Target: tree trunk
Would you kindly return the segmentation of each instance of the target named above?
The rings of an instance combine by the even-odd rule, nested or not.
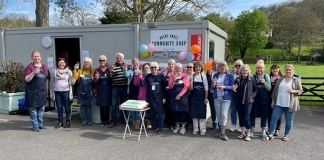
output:
[[[49,0],[36,0],[36,8],[35,12],[36,16],[36,27],[44,27],[49,26]]]
[[[240,50],[241,59],[242,57],[243,59],[246,53],[247,49],[246,47],[241,47]]]

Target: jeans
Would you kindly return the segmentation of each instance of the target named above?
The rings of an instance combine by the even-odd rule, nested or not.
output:
[[[87,123],[92,122],[92,114],[91,105],[81,105],[82,121],[82,123]]]
[[[270,107],[268,118],[268,128],[269,126],[268,130],[270,128],[271,118],[273,110],[274,109]],[[278,120],[276,125],[276,129],[274,130],[280,130],[281,126],[281,116]]]
[[[131,117],[133,122],[137,121],[135,120],[140,120],[140,116],[139,112],[135,111],[130,111]]]
[[[175,119],[175,124],[178,125],[181,123],[182,125],[186,125],[187,123],[187,111],[173,111],[174,121]]]
[[[217,117],[219,123],[218,124],[222,126],[226,126],[228,114],[228,112],[231,102],[230,100],[223,100],[221,96],[217,97],[217,99],[214,99],[215,108]]]
[[[44,126],[43,121],[43,116],[45,108],[45,106],[36,107],[34,106],[29,106],[29,109],[30,117],[33,128],[38,128]]]
[[[211,116],[213,125],[214,124],[218,123],[217,122],[216,112],[214,102],[213,93],[208,93],[208,101],[209,101]]]
[[[237,107],[239,118],[239,123],[240,127],[245,127],[247,129],[251,129],[250,119],[250,115],[252,107],[252,104],[238,104]]]
[[[127,86],[118,86],[114,85],[113,87],[112,85],[112,100],[111,117],[111,122],[117,123],[117,115],[118,109],[118,105],[125,102],[127,97]],[[123,120],[125,119],[120,115],[120,119]],[[118,102],[119,100],[119,104]]]
[[[260,126],[262,128],[266,128],[266,126],[267,118],[263,117],[261,117],[261,121]],[[250,123],[253,128],[255,127],[255,119],[257,118],[253,117],[250,117]]]
[[[237,105],[236,107],[237,103],[236,105],[236,100],[232,99],[231,101],[231,105],[230,106],[231,110],[230,114],[231,116],[231,125],[235,125],[236,127],[237,121]]]
[[[284,135],[287,136],[289,135],[290,131],[291,130],[293,126],[293,122],[294,116],[296,112],[294,111],[290,112],[288,107],[283,107],[276,105],[275,105],[273,109],[270,125],[269,135],[273,135],[275,131],[276,125],[278,120],[282,115],[284,112],[285,116],[286,123],[285,127],[285,131]]]
[[[66,120],[70,120],[71,118],[71,112],[69,97],[69,91],[64,91],[60,92],[56,91],[54,92],[55,94],[55,100],[58,112],[58,115],[59,121],[63,121],[63,105],[65,110],[66,116]]]
[[[109,122],[110,114],[110,107],[108,106],[100,106],[100,119],[102,123],[104,123]]]
[[[156,129],[157,128],[156,123],[156,115],[158,116],[158,126],[159,124],[158,128],[159,126],[159,131],[163,131],[164,125],[163,114],[154,114],[151,113],[150,115],[151,119],[152,129]]]

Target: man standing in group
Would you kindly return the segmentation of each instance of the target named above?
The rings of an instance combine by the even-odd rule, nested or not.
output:
[[[217,122],[216,112],[214,104],[213,93],[213,89],[211,89],[211,87],[213,76],[216,72],[217,73],[218,66],[219,62],[218,60],[214,60],[212,63],[212,69],[208,71],[207,75],[208,85],[209,90],[208,93],[208,99],[210,107],[210,109],[212,120],[212,127],[211,125],[210,129],[214,129],[218,126],[217,125],[218,120]]]
[[[126,76],[125,78],[123,74],[124,66],[124,55],[121,53],[116,53],[116,62],[115,64],[111,66],[112,73],[111,78],[112,76],[112,103],[111,116],[111,120],[108,126],[108,128],[110,128],[114,127],[117,123],[117,117],[118,105],[125,102],[126,100],[127,94],[128,80]],[[121,122],[122,121],[124,120],[123,116],[120,115]],[[119,104],[118,102],[119,100]]]

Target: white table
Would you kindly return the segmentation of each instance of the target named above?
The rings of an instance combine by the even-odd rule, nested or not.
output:
[[[123,137],[124,140],[127,133],[128,131],[129,135],[133,136],[137,136],[137,134],[134,134],[132,135],[129,125],[130,112],[128,112],[127,116],[124,111],[135,111],[140,113],[141,124],[138,136],[138,141],[140,141],[140,137],[142,133],[142,129],[144,129],[144,130],[146,137],[148,137],[144,121],[145,117],[145,111],[149,110],[150,108],[147,107],[142,109],[126,108],[121,107],[118,109],[122,110],[126,123],[125,129]]]

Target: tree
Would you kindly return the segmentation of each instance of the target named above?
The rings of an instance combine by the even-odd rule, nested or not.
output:
[[[268,20],[264,13],[257,9],[254,9],[252,12],[248,11],[242,11],[238,17],[234,20],[234,26],[233,33],[229,38],[229,46],[231,51],[234,52],[240,51],[239,52],[242,59],[245,55],[248,49],[255,50],[261,48],[263,48],[267,42],[267,37],[265,34],[268,30]]]
[[[49,26],[49,0],[36,0],[36,8],[35,12],[36,16],[36,27],[44,27]]]
[[[61,19],[65,21],[68,25],[74,26],[91,25],[99,24],[99,22],[96,17],[96,15],[93,11],[92,5],[90,4],[73,3],[72,5],[71,5],[63,11],[62,9],[55,9],[59,11],[60,11]]]
[[[19,14],[10,14],[12,15],[8,15],[1,19],[0,20],[0,27],[3,28],[12,28],[29,27],[35,27],[35,21],[33,21],[29,20],[27,16]]]
[[[233,19],[229,14],[228,17],[221,16],[219,13],[213,12],[205,16],[199,18],[202,20],[207,20],[219,27],[219,28],[223,30],[229,34],[231,34],[233,30],[234,26],[234,21],[231,20]]]
[[[119,10],[115,7],[111,8],[113,9],[107,9],[106,13],[105,11],[104,13],[105,17],[98,18],[102,25],[103,24],[118,24],[131,23],[133,19],[132,18],[132,13],[128,11],[117,11]]]

